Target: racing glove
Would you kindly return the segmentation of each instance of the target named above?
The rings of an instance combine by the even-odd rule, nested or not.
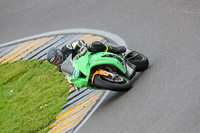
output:
[[[66,45],[67,48],[71,50],[75,50],[79,49],[83,46],[87,46],[85,42],[82,40],[77,40],[79,41],[75,41],[70,44]]]

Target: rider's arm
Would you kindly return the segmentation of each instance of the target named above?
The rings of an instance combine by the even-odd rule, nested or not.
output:
[[[69,56],[71,54],[73,54],[74,57],[77,53],[75,52],[80,49],[82,46],[86,46],[86,43],[82,40],[77,40],[79,41],[75,41],[71,43],[66,45],[62,48],[62,53],[63,51],[64,55]]]

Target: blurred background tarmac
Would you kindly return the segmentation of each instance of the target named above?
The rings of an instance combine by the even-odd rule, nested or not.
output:
[[[200,64],[199,60],[200,54],[200,0],[128,0],[124,1],[118,0],[100,0],[69,0],[65,1],[61,0],[37,0],[33,1],[29,0],[20,0],[16,1],[12,0],[0,0],[0,44],[26,37],[43,33],[59,30],[77,28],[86,28],[104,30],[118,35],[126,41],[129,48],[140,52],[146,55],[150,61],[150,67],[137,78],[134,82],[133,87],[130,91],[123,93],[112,92],[100,107],[79,131],[81,133],[122,133],[120,132],[131,133],[135,132],[142,133],[195,133],[200,132],[200,73]]]

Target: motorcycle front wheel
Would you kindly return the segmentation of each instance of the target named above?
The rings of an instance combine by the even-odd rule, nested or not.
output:
[[[129,91],[127,90],[131,89],[132,85],[131,81],[127,78],[120,75],[119,74],[117,78],[119,78],[115,80],[117,81],[112,81],[104,76],[98,75],[97,74],[94,78],[94,84],[99,88],[101,88],[113,91]]]

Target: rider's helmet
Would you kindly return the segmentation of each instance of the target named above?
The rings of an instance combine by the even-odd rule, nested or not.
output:
[[[60,66],[60,65],[63,61],[63,55],[61,51],[58,49],[53,47],[51,48],[50,48],[47,54],[47,60],[52,64],[57,65],[55,66]]]

